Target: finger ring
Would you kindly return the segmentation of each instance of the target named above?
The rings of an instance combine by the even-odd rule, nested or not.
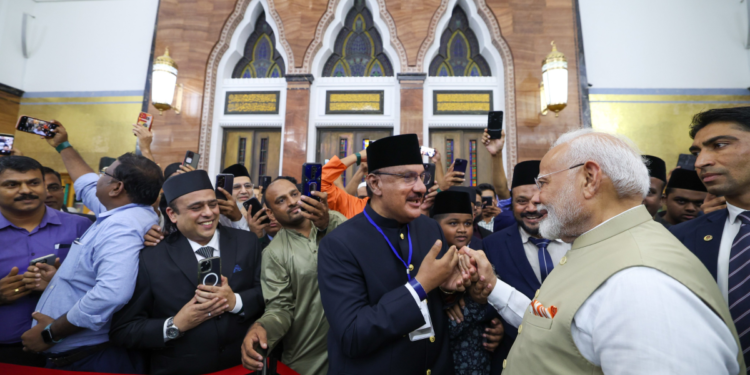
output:
[[[210,317],[213,315],[209,312],[208,315]]]
[[[19,289],[17,287],[14,291],[14,293],[19,293]]]

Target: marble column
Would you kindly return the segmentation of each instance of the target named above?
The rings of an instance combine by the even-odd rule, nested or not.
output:
[[[287,96],[283,146],[283,164],[281,170],[281,175],[294,177],[300,180],[301,176],[301,165],[306,162],[310,105],[310,87],[314,79],[311,74],[303,74],[299,75],[287,75]]]
[[[420,144],[424,144],[423,135],[423,87],[426,77],[426,73],[400,73],[397,75],[400,85],[400,95],[401,99],[400,106],[400,134],[414,133],[418,135]]]

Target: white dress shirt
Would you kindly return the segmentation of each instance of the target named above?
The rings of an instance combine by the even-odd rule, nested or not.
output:
[[[602,369],[607,374],[739,374],[737,359],[738,348],[732,334],[721,318],[684,285],[658,270],[647,267],[632,267],[617,272],[599,287],[581,306],[574,316],[571,332],[574,343],[585,359]],[[488,301],[508,323],[516,327],[521,324],[524,313],[531,301],[524,295],[500,280],[489,296]]]
[[[541,275],[539,259],[539,254],[538,256],[539,249],[533,242],[529,241],[530,235],[519,225],[518,229],[521,237],[526,256],[534,272],[537,279],[541,284]],[[547,251],[549,252],[551,259],[554,265],[557,265],[561,259],[572,246],[558,239],[550,242],[547,247]]]
[[[494,230],[494,223],[495,219],[494,217],[488,222],[484,221],[484,219],[479,220],[477,223],[479,226],[491,232],[495,231]]]
[[[217,229],[212,239],[205,245],[214,249],[213,257],[220,257],[220,251],[219,242],[220,233]],[[238,293],[233,293],[235,294],[236,302],[234,307],[229,313],[237,314],[241,312],[243,307],[243,303],[241,297]],[[198,261],[202,260],[206,258],[196,252],[198,250],[204,246],[199,244],[189,239],[187,239]],[[163,326],[163,330],[164,338],[165,342],[169,340],[166,333],[167,327],[167,321],[166,319]]]
[[[229,218],[220,214],[219,223],[223,226],[241,230],[250,231],[249,225],[246,219],[246,212],[242,204],[237,200],[236,204],[242,213],[242,217],[237,221],[233,221]]]
[[[731,252],[731,248],[735,238],[739,232],[741,225],[741,221],[737,217],[745,210],[727,203],[728,215],[725,222],[719,249],[717,269],[717,282],[724,299],[728,302],[728,279],[729,261]]]

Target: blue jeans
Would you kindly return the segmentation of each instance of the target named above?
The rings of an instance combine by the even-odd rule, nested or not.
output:
[[[71,364],[60,367],[55,367],[48,359],[45,367],[53,369],[72,371],[111,373],[134,374],[144,374],[144,362],[141,353],[129,351],[123,348],[110,346],[104,349],[95,351],[88,356]],[[64,357],[85,349],[87,347],[82,347],[66,352],[61,353],[47,354],[47,357]]]

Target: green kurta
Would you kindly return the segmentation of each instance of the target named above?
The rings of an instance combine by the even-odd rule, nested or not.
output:
[[[317,231],[313,228],[308,239],[294,230],[281,229],[264,251],[262,257],[261,286],[266,305],[265,314],[257,321],[266,329],[269,348],[273,349],[283,339],[282,362],[300,374],[325,375],[328,369],[327,340],[329,325],[326,319],[320,297],[317,274],[317,264],[319,239]],[[329,233],[346,220],[343,215],[335,211],[329,211],[330,221],[326,232]]]

